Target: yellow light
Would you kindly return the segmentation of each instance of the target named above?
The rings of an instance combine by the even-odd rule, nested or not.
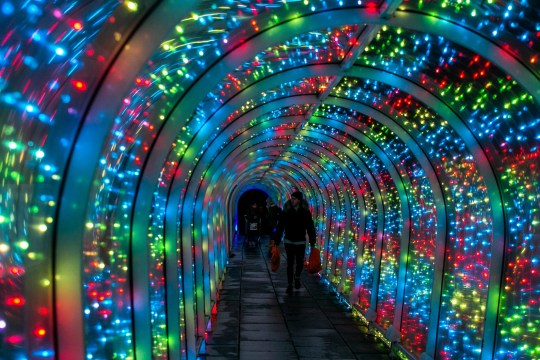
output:
[[[138,9],[138,4],[132,1],[128,1],[125,3],[127,8],[131,11],[137,11]]]
[[[6,253],[8,252],[10,248],[9,245],[5,244],[0,244],[0,253]]]

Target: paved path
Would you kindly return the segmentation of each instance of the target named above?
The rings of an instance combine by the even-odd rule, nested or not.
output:
[[[366,326],[356,319],[331,289],[319,278],[304,271],[302,275],[302,287],[291,294],[286,294],[286,267],[283,248],[281,266],[276,273],[271,273],[266,239],[263,240],[260,248],[245,248],[242,241],[243,237],[239,237],[234,246],[217,304],[217,313],[204,348],[205,354],[200,355],[199,359],[283,360],[290,359],[340,359],[388,360],[389,349],[370,334]]]

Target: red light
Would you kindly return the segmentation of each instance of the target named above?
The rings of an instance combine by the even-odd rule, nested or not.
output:
[[[12,298],[7,298],[6,303],[7,305],[16,306],[23,306],[25,302],[23,298],[19,297],[10,297]]]
[[[39,327],[35,329],[34,330],[34,335],[37,337],[44,337],[46,335],[46,331],[43,327]]]
[[[71,25],[74,30],[78,31],[82,29],[83,27],[82,23],[77,21],[73,21]]]
[[[12,267],[11,266],[10,270],[9,270],[12,275],[20,275],[24,273],[24,270],[22,268],[18,267],[14,267],[16,266]]]
[[[38,311],[39,314],[42,315],[47,315],[49,314],[49,310],[46,308],[40,308]]]
[[[87,88],[87,84],[85,82],[78,80],[74,80],[73,79],[72,84],[77,90],[82,91],[86,90]]]
[[[19,344],[23,342],[24,341],[24,337],[20,335],[11,335],[6,338],[7,343],[12,344]]]

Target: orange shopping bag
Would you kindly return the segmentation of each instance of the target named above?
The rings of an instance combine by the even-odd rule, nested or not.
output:
[[[271,268],[272,272],[276,272],[278,269],[279,268],[281,255],[280,254],[280,250],[278,246],[273,246],[271,252]]]
[[[308,272],[312,274],[313,274],[317,273],[322,270],[322,268],[320,256],[320,251],[317,247],[312,247],[311,250],[307,267]]]

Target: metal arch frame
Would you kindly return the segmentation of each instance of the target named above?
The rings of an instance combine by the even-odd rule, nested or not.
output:
[[[56,321],[63,325],[56,327],[59,359],[85,358],[84,333],[84,324],[82,306],[82,281],[81,262],[87,205],[94,173],[100,157],[100,152],[88,152],[88,149],[102,149],[107,132],[113,124],[120,95],[126,92],[133,78],[155,48],[149,47],[148,37],[155,39],[162,38],[175,25],[179,15],[187,12],[186,3],[194,5],[195,0],[187,0],[182,4],[172,0],[166,0],[158,3],[147,16],[145,21],[118,54],[114,67],[123,70],[108,73],[93,101],[85,118],[93,120],[85,122],[78,136],[70,159],[85,159],[84,162],[70,161],[69,166],[66,170],[62,198],[58,211],[57,236],[55,250],[57,261],[55,271],[55,296],[58,302],[63,299],[67,301],[56,305]],[[133,329],[135,342],[134,348],[136,356],[144,358],[147,354],[151,354],[150,327],[150,319],[147,312],[147,302],[142,303],[138,302],[141,291],[149,291],[133,281],[134,323]],[[148,277],[146,272],[142,278]]]
[[[268,138],[272,139],[273,137],[274,136],[270,133],[266,133],[261,135],[262,136],[266,138],[268,137]],[[319,187],[315,184],[317,183],[313,183],[312,182],[311,187],[316,188],[318,188]],[[248,140],[247,139],[246,143],[255,141],[257,141],[252,138]],[[329,199],[327,197],[325,198],[328,203]],[[235,154],[234,158],[238,157]],[[328,229],[328,226],[325,227]],[[292,133],[292,130],[288,130],[291,131]],[[235,151],[237,151],[236,148]],[[242,151],[241,148],[240,151]],[[320,209],[317,210],[320,211]],[[277,139],[276,141],[278,141]],[[259,140],[260,142],[260,139]]]
[[[496,57],[497,56],[493,55],[492,61],[505,69],[510,63],[510,67],[516,72],[517,70],[518,75],[522,74],[519,71],[521,71],[519,65],[520,64],[516,65],[506,59],[505,58],[502,64],[500,63],[502,60],[498,62]],[[397,11],[394,18],[391,19],[386,23],[391,26],[395,25],[396,26],[402,26],[399,22],[401,21],[406,22],[401,17],[400,11]],[[425,31],[426,29],[432,29],[432,23],[428,24],[423,24],[423,26],[417,26],[418,30]],[[520,82],[530,83],[529,79],[525,79],[527,74],[523,75],[523,76],[518,76],[514,75],[518,80]],[[443,31],[443,35],[449,37],[453,35],[455,30],[453,28],[447,31]],[[147,173],[146,170],[144,176],[143,174],[144,180],[142,181],[148,181],[146,180],[148,177],[152,178],[153,174],[155,174],[158,172],[153,172]],[[349,22],[353,21],[354,22],[360,22],[364,23],[369,21],[364,21],[360,20],[360,21],[354,19],[350,19],[351,14],[350,11],[347,15],[350,20]],[[79,197],[72,194],[67,194],[66,198],[71,198],[78,199]],[[409,27],[410,29],[410,24],[419,24],[416,22],[409,22],[405,24],[404,23],[403,27]],[[144,210],[140,206],[136,206],[136,207],[137,212],[141,211],[144,213],[148,213]],[[71,178],[75,175],[71,175],[73,176],[68,177],[68,183],[75,183],[74,179]],[[489,45],[489,48],[494,51],[499,47]],[[460,37],[454,41],[458,42],[459,39],[463,39],[463,37]],[[531,86],[534,90],[538,88],[537,86]],[[305,32],[307,30],[304,28],[302,28],[302,32]],[[110,100],[106,99],[108,100],[103,103],[110,103]],[[104,106],[98,108],[102,108],[107,109],[107,107],[105,106]],[[463,46],[467,46],[471,43],[469,42]],[[153,149],[152,154],[155,154],[155,149]],[[425,16],[421,18],[423,19],[429,18]],[[163,16],[159,19],[163,22]],[[538,95],[535,96],[538,102]],[[89,188],[90,184],[87,184],[87,188]],[[141,195],[146,195],[143,191]],[[163,163],[158,161],[157,163],[159,164]],[[84,141],[81,141],[82,144],[84,145]],[[373,19],[375,23],[377,19]],[[85,194],[89,192],[81,192]],[[258,40],[258,37],[253,38]],[[398,17],[399,21],[395,19]],[[335,13],[333,10],[331,13]],[[314,23],[318,23],[315,20]],[[250,52],[253,54],[256,52]],[[165,145],[167,142],[165,139]],[[74,170],[69,170],[73,171],[77,172]],[[134,231],[135,235],[137,233]],[[136,203],[139,204],[139,201]],[[97,162],[97,158],[95,163]],[[133,223],[137,223],[136,221]],[[334,17],[337,18],[338,16]],[[144,199],[143,202],[144,205]],[[140,57],[143,58],[145,57]],[[233,62],[235,61],[230,61]],[[429,24],[429,28],[428,27]]]
[[[439,313],[432,310],[440,308],[440,299],[442,291],[442,281],[445,257],[444,251],[447,238],[447,231],[449,219],[446,210],[446,203],[443,189],[441,186],[441,181],[435,170],[435,167],[423,149],[409,133],[397,123],[385,114],[367,105],[347,99],[331,97],[324,103],[355,110],[372,118],[392,131],[399,139],[405,143],[417,160],[424,171],[430,183],[437,214],[437,233],[435,250],[436,250],[433,285],[432,286],[432,297],[429,329],[436,329],[430,332],[431,336],[428,335],[425,354],[434,357],[436,344],[439,318]]]
[[[401,11],[397,11],[393,18],[389,19],[387,23],[392,26],[402,26],[406,28],[413,28],[413,26],[422,31],[429,29],[435,33],[439,33],[448,38],[452,38],[454,42],[461,43],[466,47],[487,49],[484,53],[489,55],[489,59],[495,64],[508,71],[521,84],[530,91],[538,103],[540,99],[538,81],[531,77],[529,72],[520,64],[512,58],[508,56],[501,57],[497,52],[500,48],[487,41],[482,41],[479,47],[477,47],[478,41],[481,37],[471,32],[459,27],[448,24],[441,25],[437,21],[434,27],[434,22],[428,22],[432,18],[427,16],[413,15],[409,14],[403,15]],[[82,220],[84,216],[67,215],[61,216],[72,211],[71,206],[81,203],[87,200],[83,196],[88,194],[91,185],[90,180],[91,176],[85,176],[95,169],[99,155],[90,154],[86,154],[86,159],[85,166],[90,170],[79,168],[72,164],[68,170],[66,180],[65,197],[66,201],[62,203],[59,212],[59,232],[56,252],[58,259],[63,259],[66,254],[80,253],[80,244],[73,244],[72,238],[82,239],[82,234],[84,227]],[[77,303],[70,307],[59,307],[57,310],[59,318],[64,326],[60,330],[59,338],[64,338],[65,335],[69,333],[70,345],[60,339],[60,347],[66,351],[71,348],[80,348],[80,342],[78,345],[73,339],[77,337],[72,335],[76,334],[81,335],[80,331],[82,320],[75,320],[73,316],[77,311],[81,309],[81,304]],[[72,297],[73,289],[77,287],[70,285],[74,283],[79,285],[80,281],[76,276],[80,273],[73,264],[59,262],[56,274],[60,277],[57,288],[55,292],[58,298],[62,298],[67,291],[66,287],[69,285],[69,292]],[[104,92],[100,92],[91,111],[96,115],[95,119],[101,119],[102,124],[110,124],[115,115],[111,112],[109,107],[104,105],[113,103],[122,92],[118,90],[118,86],[113,86],[115,94],[109,99]],[[102,138],[96,134],[105,132],[100,131],[100,126],[91,127],[86,123],[79,141],[74,152],[75,156],[83,151],[85,145],[92,143],[92,148]],[[185,0],[181,5],[177,5],[179,11],[168,11],[164,12],[164,16],[159,16],[158,26],[153,27],[151,32],[152,38],[159,38],[157,28],[161,25],[167,25],[167,19],[174,15],[174,19],[178,18],[178,13],[182,11],[186,12],[191,6]],[[120,61],[116,62],[122,70],[134,68],[141,65],[145,59],[144,55],[139,57],[129,59],[130,65],[124,64]],[[146,331],[143,325],[149,322],[143,319],[146,315],[139,317],[136,313],[135,318],[135,332],[141,334]],[[145,175],[142,181],[145,183],[151,183],[155,177],[152,177],[156,172]],[[149,213],[145,207],[136,206],[135,211],[145,214]],[[113,81],[108,79],[105,84],[109,86],[112,82],[118,85],[127,84],[122,81]],[[108,111],[113,116],[101,118],[102,110]],[[159,4],[165,8],[170,8],[174,2],[170,1],[171,2]],[[150,197],[142,200],[142,205],[148,204],[146,207],[150,207],[149,201]],[[138,283],[133,285],[141,291],[146,291],[143,286]],[[144,309],[144,296],[142,299],[143,303],[135,303],[136,307]],[[457,27],[468,36],[462,36],[456,32]],[[74,212],[80,215],[85,213],[78,207]],[[140,348],[143,353],[149,348],[140,346]],[[420,21],[414,20],[410,20],[410,16],[414,16]],[[137,238],[139,231],[134,231],[134,238]],[[133,49],[134,42],[130,41],[130,48]],[[493,288],[492,282],[490,279],[490,288]],[[350,20],[353,22],[362,22],[364,21]],[[149,184],[141,187],[145,188],[146,186],[153,187]],[[127,79],[131,79],[128,72]],[[108,130],[109,126],[102,126]],[[80,178],[82,183],[77,183]],[[352,15],[349,10],[348,16]],[[302,27],[302,32],[306,29]],[[133,224],[138,224],[135,220]],[[135,203],[140,204],[139,200]],[[67,219],[64,223],[63,218]],[[334,10],[329,13],[335,13]],[[148,43],[145,39],[145,45]],[[163,162],[157,162],[161,165]],[[122,54],[120,58],[124,58]],[[144,193],[140,195],[148,195]],[[71,224],[67,224],[68,220]]]
[[[469,134],[469,136],[462,137],[470,151],[477,154],[483,153],[479,144],[474,139],[474,137],[463,124],[462,120],[456,116],[452,116],[449,122],[453,128],[461,134]],[[382,74],[378,76],[367,76],[364,74],[358,77],[358,67],[353,67],[346,75],[363,78],[366,77],[370,77],[382,82],[391,84],[402,89],[407,88],[402,84],[396,85],[394,81],[388,81],[387,76],[398,78],[382,71],[372,70],[368,70],[368,72]],[[481,156],[480,161],[485,161],[484,166],[480,162],[480,171],[488,184],[490,183],[489,178],[493,179],[490,185],[490,189],[493,189],[493,187],[496,182],[487,158],[485,156]],[[448,118],[448,114],[453,112],[440,101],[432,95],[428,104],[433,108],[437,109],[440,114],[445,114]],[[406,90],[420,99],[425,99],[428,92],[417,86],[411,85],[412,83],[408,81],[406,82],[417,91]],[[493,278],[498,273],[497,268],[497,264],[492,263],[494,266],[491,272],[490,279],[490,289],[493,289],[496,285],[500,284],[500,274],[498,280]],[[498,218],[497,213],[497,203],[500,203],[499,210],[500,214],[502,214],[502,200],[497,198],[495,202],[492,195],[491,203],[493,207],[494,218]],[[495,302],[498,303],[499,291],[495,295],[493,291],[490,291],[489,298],[491,303]],[[492,317],[490,318],[486,312],[486,322],[491,321],[495,326],[494,322],[497,320]],[[497,251],[495,251],[495,259],[499,259],[502,263],[502,250],[500,245],[500,248],[498,252],[501,253],[501,257],[497,257]],[[496,313],[497,308],[489,307],[491,309],[491,313]],[[494,234],[500,233],[501,230],[494,229]],[[486,325],[485,331],[489,331],[489,327]],[[493,191],[487,192],[491,195]],[[486,334],[485,339],[489,336]],[[421,95],[417,94],[419,93],[424,93]],[[443,108],[446,110],[441,112]],[[490,328],[494,330],[494,326]]]
[[[265,111],[269,111],[277,106],[281,106],[281,104],[285,100],[281,99],[280,100],[276,100],[241,116],[237,120],[241,118],[249,116],[249,118],[245,120],[246,123],[252,118],[259,115]],[[225,135],[222,134],[215,139],[203,156],[200,161],[203,161],[205,154],[209,153],[213,154],[215,149],[213,148],[221,146],[220,145],[219,137],[226,137],[226,132]],[[237,126],[231,125],[227,126],[227,130],[234,132],[242,126],[236,124],[240,123],[244,123],[244,119],[241,121],[236,121],[233,123]],[[294,122],[298,122],[294,119],[302,120],[298,117],[287,117],[285,123]],[[264,122],[263,129],[269,128],[276,125],[273,124],[267,125],[273,121],[269,120]],[[193,176],[198,179],[198,173],[194,173]],[[376,185],[376,182],[372,179],[372,183]],[[297,98],[293,98],[294,100],[298,100]],[[270,107],[269,110],[265,108]],[[353,175],[349,177],[354,178]],[[361,195],[359,198],[361,199]],[[288,121],[293,120],[295,121]]]
[[[325,240],[330,238],[331,233],[333,213],[338,213],[334,207],[323,205],[325,204],[331,204],[330,195],[326,186],[322,187],[318,184],[327,184],[332,182],[324,170],[317,162],[317,161],[307,157],[303,154],[299,155],[309,160],[309,174],[313,174],[313,168],[322,168],[325,176],[326,182],[322,181],[316,182],[309,186],[313,189],[319,189],[320,193],[325,195],[324,197],[324,202],[321,202],[321,208],[324,206],[325,214],[324,221],[324,225],[321,223],[315,225],[319,225],[319,233],[324,232],[324,237],[321,242],[317,242],[323,249],[327,247],[328,241]],[[280,162],[276,162],[274,166],[275,170],[285,167],[285,168],[297,169],[293,163],[281,158]],[[323,256],[323,271],[328,271],[328,258]],[[337,199],[337,195],[334,188],[332,188],[332,196]],[[316,171],[315,174],[319,175]]]
[[[350,74],[348,75],[352,75],[354,74]],[[382,79],[378,79],[376,80],[380,80]],[[428,174],[430,173],[428,172],[427,172]],[[353,72],[354,72],[354,71],[353,70]],[[363,76],[362,75],[362,77],[363,77]],[[383,80],[383,82],[384,82],[384,81]],[[421,97],[420,96],[420,98],[421,98]],[[410,143],[409,142],[409,144],[410,144]]]
[[[216,157],[216,151],[207,151],[202,156],[198,164],[205,162],[205,167],[197,166],[193,172],[191,178],[194,179],[202,179],[195,183],[191,180],[187,186],[187,193],[193,193],[195,204],[191,215],[194,230],[201,228],[200,236],[195,232],[193,236],[193,242],[198,244],[198,238],[203,246],[203,254],[205,254],[204,244],[209,249],[205,251],[209,259],[211,256],[212,238],[206,230],[208,226],[206,214],[208,210],[203,203],[205,197],[200,197],[199,195],[203,186],[201,185],[205,182],[206,174],[211,174],[215,170],[211,165]],[[203,278],[205,286],[208,285],[210,291],[204,293],[205,316],[209,315],[212,301],[215,301],[215,285],[217,277],[213,267],[203,255]],[[208,153],[212,154],[209,163],[203,159]],[[263,183],[257,187],[270,190],[271,188]],[[238,187],[240,193],[245,191],[247,185]],[[223,137],[227,138],[227,133],[222,132],[219,137]],[[220,162],[215,162],[214,165],[222,167],[223,164]],[[222,148],[217,153],[218,156],[226,147],[218,146]],[[209,274],[208,279],[205,275],[205,270]],[[190,186],[197,189],[190,190]],[[208,187],[211,183],[206,182]],[[200,213],[202,216],[195,216]]]
[[[334,181],[327,184],[334,184],[336,179],[338,182],[338,188],[341,188],[346,195],[347,199],[342,203],[340,198],[338,192],[334,190],[335,202],[337,202],[336,216],[340,217],[344,211],[345,212],[344,216],[346,221],[345,234],[347,234],[350,229],[351,216],[350,201],[350,196],[347,191],[340,176],[335,172],[334,165],[331,165],[329,170],[331,170],[331,175],[333,175]],[[312,144],[311,146],[307,146],[310,150],[307,151],[314,156],[318,156],[315,152],[311,151],[311,148],[316,146],[318,151],[322,152],[326,156],[331,159],[337,164],[336,158],[341,163],[342,163],[341,159],[334,155],[328,150],[314,143],[308,142],[303,142],[303,144]],[[298,154],[297,150],[305,150],[295,147],[290,147],[282,153],[280,158],[276,161],[276,165],[288,158],[287,153]],[[338,247],[340,240],[339,230],[336,234],[336,240],[334,246],[332,250],[334,260],[338,257],[336,255],[338,252]],[[320,165],[320,164],[316,159],[312,159],[302,151],[301,155],[309,158],[319,166],[326,170],[327,168]],[[333,275],[337,266],[337,262],[334,262],[331,269]],[[342,281],[335,286],[340,290],[340,286],[342,286]],[[345,242],[345,249],[348,248],[348,242]],[[340,272],[343,274],[343,264]],[[302,133],[306,132],[302,129]]]
[[[201,336],[203,334],[195,332],[195,323],[190,323],[196,319],[199,321],[198,328],[200,333],[204,327],[204,320],[200,316],[196,317],[193,309],[189,309],[188,316],[186,316],[186,331],[187,335],[188,349],[196,350],[196,342],[197,336]],[[175,177],[170,188],[169,199],[177,199],[176,202],[170,200],[167,205],[167,216],[177,216],[178,203],[180,202],[180,197],[183,189],[182,182],[178,181],[178,177]],[[184,232],[184,236],[182,236],[182,246],[184,250],[183,263],[185,268],[191,269],[195,265],[191,256],[191,251],[193,243],[191,232]],[[188,284],[184,289],[184,294],[188,299],[194,295],[190,293],[194,289],[193,284],[193,278],[184,274],[183,278],[184,282]],[[191,229],[191,225],[189,217],[182,222],[182,226]],[[199,298],[197,301],[197,309],[204,305],[203,300]],[[168,236],[172,236],[172,231],[169,226],[169,231]],[[188,353],[188,359],[191,356],[195,356],[195,354]],[[197,258],[194,262],[198,262]],[[183,210],[181,215],[184,215]],[[185,220],[189,222],[187,224]]]
[[[398,76],[383,71],[358,67],[352,67],[348,75],[355,77],[372,79],[404,90],[445,118],[453,129],[460,135],[468,150],[473,154],[478,166],[478,171],[485,182],[493,216],[493,238],[489,280],[489,288],[485,315],[484,332],[482,347],[482,359],[491,359],[493,355],[497,324],[497,316],[501,291],[506,225],[502,196],[496,175],[482,147],[460,117],[452,109],[430,92],[411,82]]]
[[[217,115],[217,114],[216,113],[216,115]]]
[[[266,107],[271,107],[275,106],[276,101],[275,101],[262,106],[261,108]],[[224,107],[223,113],[225,113],[221,116],[223,116],[228,113],[230,113],[230,109],[229,109],[226,107]],[[219,112],[214,113],[212,117],[213,118],[218,118],[220,117],[219,113],[222,111],[217,111]],[[276,76],[277,77],[271,79],[273,80],[269,83],[281,83],[281,81],[275,82],[275,79],[278,78],[279,80],[280,76]],[[404,234],[407,234],[407,238],[408,238],[408,234],[407,229],[403,229],[406,231],[401,230],[403,231],[402,236],[403,238]],[[402,209],[408,209],[408,207],[403,207],[403,196],[399,196],[402,200]],[[251,87],[252,90],[254,88],[257,89],[252,91],[261,91],[257,88],[259,88],[259,86],[253,86],[255,87]],[[259,85],[262,87],[263,87],[261,84],[267,85],[265,81],[261,81]],[[242,100],[236,100],[231,102],[236,102],[241,103],[244,101]],[[395,182],[395,177],[398,172],[396,171],[393,177]],[[407,224],[409,223],[405,220],[404,219],[403,224]],[[372,304],[375,304],[376,302],[377,301],[372,301]],[[239,117],[236,121],[239,121],[241,117]],[[376,294],[377,292],[378,291],[374,291],[373,294]],[[380,154],[382,154],[385,152],[380,151]],[[259,111],[261,112],[265,110],[261,109]],[[307,70],[306,71],[307,73],[311,73]],[[407,214],[410,212],[406,211],[406,215]],[[234,108],[238,107],[236,106],[232,107]],[[241,116],[246,116],[246,114],[245,114]],[[400,316],[395,317],[398,318],[400,318]],[[211,120],[212,119],[209,119],[209,123]],[[377,270],[379,267],[380,266],[377,266]],[[381,237],[381,242],[382,240],[382,235]],[[402,242],[402,247],[403,245],[403,240]],[[242,98],[242,96],[239,97]],[[405,247],[408,248],[408,247],[409,246]],[[381,253],[379,252],[378,252],[379,254]],[[403,273],[403,272],[404,271],[400,272]],[[300,74],[295,74],[298,75]]]
[[[329,156],[336,164],[344,164],[343,166],[339,166],[339,168],[344,170],[347,179],[349,183],[354,185],[354,195],[361,205],[360,205],[365,213],[365,206],[362,195],[358,190],[365,187],[359,183],[356,178],[347,165],[340,158],[324,148],[323,148],[327,154],[324,155]],[[342,149],[338,146],[343,144],[331,136],[322,132],[318,132],[317,129],[309,130],[303,127],[301,134],[306,134],[308,136],[325,142]],[[351,228],[352,218],[352,212],[350,204],[352,195],[348,193],[342,185],[345,193],[347,193],[348,201],[345,205],[347,214],[345,235],[347,238]],[[341,276],[341,280],[337,287],[338,292],[342,292],[344,278]],[[344,241],[344,253],[348,253],[349,245],[349,241]],[[360,226],[362,229],[362,235],[365,231],[365,220],[361,220]],[[346,262],[344,261],[342,265],[341,274],[346,273]],[[355,292],[349,295],[349,299],[354,299]],[[349,153],[345,152],[348,158],[352,160]],[[367,174],[363,174],[367,177],[371,176],[371,172]],[[337,247],[338,243],[336,241],[336,249],[333,251],[337,253]],[[320,139],[323,135],[325,139]]]
[[[441,36],[463,47],[480,54],[494,64],[510,75],[527,91],[533,96],[536,102],[540,104],[540,79],[516,57],[484,36],[475,31],[455,23],[442,18],[423,13],[397,10],[388,21],[385,25],[396,27],[401,27],[407,29]]]
[[[408,183],[408,179],[401,176],[392,159],[387,156],[384,150],[380,148],[378,144],[366,135],[357,130],[350,129],[349,134],[355,134],[354,137],[369,148],[380,160],[388,171],[396,187],[400,200],[402,225],[400,239],[400,256],[398,278],[398,284],[396,290],[396,307],[394,311],[393,326],[396,331],[391,330],[387,335],[391,341],[397,341],[399,338],[399,334],[394,334],[395,331],[400,332],[401,321],[398,322],[401,318],[405,280],[406,268],[410,235],[410,213],[408,196],[405,189],[411,186],[405,186],[403,182]],[[380,270],[381,257],[378,262],[377,271]],[[381,251],[377,253],[382,257],[382,241],[381,244]],[[325,123],[330,124],[334,120],[326,120]],[[377,273],[376,278],[380,278],[379,273]],[[373,293],[378,293],[378,289]],[[407,248],[407,251],[402,251]]]
[[[407,269],[408,245],[410,238],[410,233],[401,233],[399,271],[397,275],[398,279],[398,287],[396,290],[396,307],[394,312],[395,316],[394,321],[394,327],[399,333],[401,326],[401,317],[405,283],[404,279]],[[322,120],[321,123],[342,131],[351,135],[356,139],[359,139],[356,137],[360,132],[352,127],[335,120],[317,118]],[[369,142],[360,141],[365,145],[369,147],[373,152],[373,147],[376,146],[374,141],[370,139]],[[393,341],[398,341],[399,337],[397,339],[393,339],[391,333],[388,337]],[[317,124],[316,117],[312,117],[313,123]],[[347,148],[346,145],[336,140],[341,145]],[[403,222],[406,223],[408,219],[402,218]],[[399,179],[408,183],[408,179]],[[337,123],[341,125],[340,127],[333,126]],[[378,288],[372,291],[378,292]],[[395,163],[391,160],[394,167],[395,167]],[[373,153],[378,156],[377,152]],[[399,284],[402,284],[400,289]],[[303,131],[308,131],[304,129]]]

